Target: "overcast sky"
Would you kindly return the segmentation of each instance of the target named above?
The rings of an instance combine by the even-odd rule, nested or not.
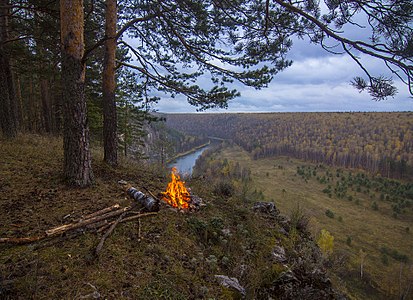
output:
[[[367,92],[360,93],[348,83],[357,75],[365,77],[363,73],[354,61],[346,55],[331,55],[315,45],[310,44],[306,41],[298,40],[294,44],[287,58],[293,59],[293,65],[275,76],[268,88],[258,90],[240,85],[234,87],[241,92],[241,96],[230,102],[228,110],[220,109],[214,109],[206,112],[304,112],[355,111],[413,111],[413,100],[409,95],[407,88],[402,83],[395,80],[398,92],[394,98],[379,102],[373,101]],[[173,99],[163,96],[162,100],[153,108],[160,112],[171,113],[195,112],[196,108],[190,106],[182,95]],[[366,56],[360,56],[373,75],[389,74],[383,63]]]

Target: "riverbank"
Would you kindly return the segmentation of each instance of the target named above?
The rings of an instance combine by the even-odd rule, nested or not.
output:
[[[197,151],[198,150],[203,148],[206,147],[211,144],[211,143],[210,139],[209,142],[193,148],[185,152],[180,153],[175,156],[167,161],[167,164],[173,163],[176,160],[187,155]]]

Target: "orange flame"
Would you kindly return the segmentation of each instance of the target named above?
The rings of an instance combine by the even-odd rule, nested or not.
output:
[[[163,196],[163,200],[173,207],[185,209],[189,209],[189,202],[191,197],[189,192],[185,186],[185,182],[181,180],[177,170],[174,166],[171,173],[171,180],[168,184],[166,192],[162,192]]]

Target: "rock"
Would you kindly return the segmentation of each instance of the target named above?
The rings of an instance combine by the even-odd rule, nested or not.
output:
[[[230,229],[226,228],[222,229],[221,231],[223,235],[228,237],[232,236],[231,231]]]
[[[270,202],[256,202],[253,207],[252,209],[256,212],[261,212],[259,213],[267,214],[273,216],[277,216],[281,213],[279,211],[276,207],[274,203]]]
[[[237,278],[225,276],[226,275],[215,275],[215,276],[221,285],[227,288],[229,288],[233,289],[237,291],[244,297],[245,297],[246,293],[245,289],[241,286]]]
[[[190,194],[192,195],[191,196],[190,207],[195,210],[198,211],[201,207],[206,206],[206,205],[203,200],[203,199],[195,195]]]
[[[218,262],[218,260],[215,255],[210,255],[208,256],[210,257],[206,258],[206,262],[210,265],[216,265]]]
[[[209,291],[208,287],[204,286],[201,286],[200,289],[200,296],[204,297],[208,295]]]
[[[288,236],[289,235],[287,231],[282,227],[281,226],[278,230],[279,232],[285,236]]]
[[[221,262],[222,265],[227,266],[230,264],[230,260],[227,256],[223,256],[225,257],[222,257]]]
[[[238,274],[236,275],[243,277],[246,272],[248,268],[248,266],[246,264],[242,264],[238,266],[233,270],[235,274]]]
[[[280,246],[277,246],[273,249],[272,254],[272,255],[275,261],[281,263],[285,262],[287,260],[284,248]]]

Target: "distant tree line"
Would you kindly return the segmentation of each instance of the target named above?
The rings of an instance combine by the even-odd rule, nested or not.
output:
[[[232,140],[251,153],[255,159],[283,155],[315,162],[322,162],[330,165],[364,169],[374,174],[379,173],[386,177],[399,178],[411,178],[413,174],[413,113],[290,113],[256,114],[230,114],[186,115],[170,114],[167,118],[167,124],[173,128],[192,134],[218,137]]]

